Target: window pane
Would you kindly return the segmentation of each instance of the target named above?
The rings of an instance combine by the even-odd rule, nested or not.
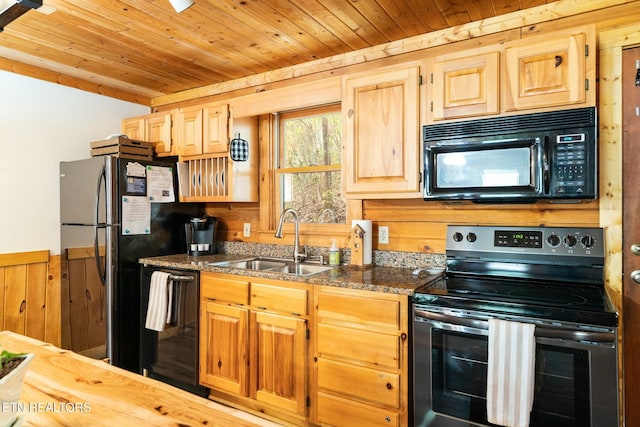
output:
[[[283,118],[283,132],[282,136],[283,148],[283,157],[281,167],[285,168],[340,164],[341,148],[340,138],[341,134],[341,122],[340,113],[336,112],[307,117]]]
[[[328,172],[290,173],[282,174],[283,203],[284,209],[293,208],[298,212],[301,223],[346,223],[346,205],[341,195],[341,176],[340,171],[326,171]]]

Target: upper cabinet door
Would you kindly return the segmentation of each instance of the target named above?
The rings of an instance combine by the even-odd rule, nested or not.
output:
[[[195,156],[203,153],[203,129],[202,125],[203,121],[203,109],[198,105],[197,107],[185,108],[180,109],[177,118],[178,140],[181,156]]]
[[[146,141],[146,116],[138,116],[140,117],[135,117],[123,119],[121,123],[121,129],[123,134],[128,136],[129,139],[142,141]]]
[[[498,51],[484,54],[480,54],[453,59],[437,58],[432,70],[432,85],[431,89],[433,120],[439,120],[495,114],[499,113],[499,65],[500,55]]]
[[[584,32],[577,32],[567,36],[555,37],[548,37],[538,43],[521,42],[505,50],[505,110],[510,111],[584,103],[586,102],[587,71],[586,60],[586,43],[587,37]]]
[[[173,155],[177,153],[173,144],[172,143],[172,116],[171,112],[162,112],[160,113],[154,113],[147,116],[146,123],[146,129],[147,141],[154,143],[156,154],[163,155]]]
[[[353,198],[405,198],[420,197],[419,161],[420,157],[419,129],[420,125],[419,103],[419,65],[344,77],[343,83],[343,174],[347,196]]]
[[[229,139],[228,124],[229,120],[229,110],[227,104],[206,105],[203,110],[203,153],[223,153],[228,151]]]

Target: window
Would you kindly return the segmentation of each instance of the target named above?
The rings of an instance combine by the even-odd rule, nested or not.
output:
[[[346,224],[346,204],[342,194],[341,175],[341,133],[342,129],[340,105],[333,105],[284,113],[279,115],[275,176],[278,213],[289,208],[295,209],[298,213],[301,223],[322,224]]]

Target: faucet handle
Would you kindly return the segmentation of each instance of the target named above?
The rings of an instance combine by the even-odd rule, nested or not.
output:
[[[299,252],[295,253],[295,260],[296,262],[300,262],[307,258],[308,257],[307,246],[305,245],[303,246],[302,247],[302,252]]]

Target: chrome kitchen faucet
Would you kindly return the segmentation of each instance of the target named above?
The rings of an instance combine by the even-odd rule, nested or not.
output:
[[[293,258],[295,263],[299,263],[307,257],[306,246],[301,254],[300,252],[299,237],[299,216],[296,210],[291,208],[289,208],[283,211],[279,219],[279,223],[275,233],[275,238],[282,238],[282,230],[285,216],[290,213],[294,218],[294,247]]]

